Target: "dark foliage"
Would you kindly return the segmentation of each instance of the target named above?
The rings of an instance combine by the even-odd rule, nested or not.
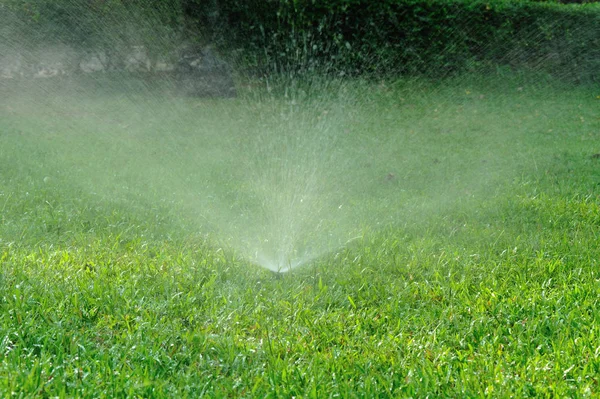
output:
[[[600,4],[565,5],[554,2],[498,0],[169,0],[7,0],[1,6],[17,18],[11,29],[21,38],[30,37],[32,43],[55,40],[86,49],[100,47],[110,52],[133,45],[145,45],[150,54],[165,54],[184,42],[201,46],[210,43],[237,60],[240,67],[261,73],[277,71],[327,71],[338,74],[421,74],[443,76],[476,68],[501,66],[542,70],[573,80],[596,80],[600,70]]]
[[[600,8],[594,5],[583,7],[513,1],[429,0],[249,0],[242,2],[235,0],[187,0],[186,9],[190,25],[222,46],[240,53],[243,64],[263,71],[324,69],[341,73],[359,74],[370,73],[420,73],[441,76],[487,65],[505,65],[511,67],[542,69],[565,78],[580,80],[597,79],[600,68]]]

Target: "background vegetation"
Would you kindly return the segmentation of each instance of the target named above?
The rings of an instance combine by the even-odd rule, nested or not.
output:
[[[349,73],[381,72],[404,73],[425,73],[440,76],[492,64],[550,71],[558,75],[575,79],[596,79],[600,64],[600,7],[595,5],[581,6],[569,6],[518,1],[487,1],[437,0],[416,1],[386,0],[376,2],[364,0],[345,1],[331,0],[317,2],[309,1],[255,1],[241,2],[224,0],[219,3],[218,24],[207,24],[207,18],[196,18],[200,25],[215,30],[211,36],[223,38],[227,47],[243,49],[257,66],[269,68],[299,68],[328,67]]]
[[[212,43],[235,59],[240,67],[260,71],[325,69],[339,73],[354,74],[376,73],[445,75],[478,68],[502,66],[546,71],[567,79],[581,81],[597,81],[600,68],[600,4],[564,5],[553,2],[541,2],[509,0],[379,0],[325,0],[317,2],[306,0],[251,0],[242,2],[231,0],[102,1],[94,0],[45,1],[9,0],[3,7],[17,17],[17,26],[23,36],[33,36],[32,43],[51,38],[85,48],[100,46],[113,51],[121,45],[143,44],[154,54],[165,54],[182,42]]]

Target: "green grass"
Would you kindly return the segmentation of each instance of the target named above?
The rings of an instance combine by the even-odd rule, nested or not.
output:
[[[287,94],[246,87],[235,100],[199,100],[176,97],[163,87],[148,88],[140,82],[37,82],[27,87],[6,86],[0,102],[0,341],[0,397],[594,397],[600,395],[600,161],[592,156],[600,151],[599,90],[593,87],[566,87],[558,82],[511,75],[482,78],[474,76],[445,81],[337,82],[323,88],[300,87]],[[241,241],[282,229],[289,222],[298,223],[298,246],[306,242],[324,254],[290,273],[277,275],[254,265]],[[278,221],[286,212],[268,214],[268,205],[282,208],[295,194],[306,194],[312,207]],[[334,244],[358,233],[360,238],[336,250]],[[317,248],[331,230],[333,242]],[[323,227],[313,223],[321,217],[329,221]],[[240,216],[242,210],[256,211],[254,216]],[[315,172],[316,180],[304,180],[308,172]]]

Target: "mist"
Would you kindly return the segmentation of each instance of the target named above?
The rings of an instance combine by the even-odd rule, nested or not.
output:
[[[177,69],[188,40],[157,24],[160,9],[143,17],[122,12],[117,20],[105,15],[90,18],[84,28],[91,33],[102,30],[101,40],[74,45],[70,38],[35,35],[23,36],[19,18],[8,16],[2,31],[2,69],[0,110],[10,129],[2,134],[2,161],[10,169],[26,169],[32,185],[73,192],[83,198],[93,198],[107,213],[112,206],[124,207],[148,220],[170,220],[156,229],[156,236],[203,236],[215,247],[221,247],[252,264],[278,272],[287,271],[337,251],[375,231],[429,221],[459,209],[471,209],[509,188],[513,178],[540,165],[520,149],[518,132],[536,124],[521,117],[522,108],[542,106],[534,96],[540,78],[501,73],[488,81],[484,75],[459,75],[437,82],[426,78],[356,77],[313,66],[270,74],[254,75],[245,73],[230,59],[231,65],[207,43],[195,47],[207,49],[192,62],[225,65],[225,78],[216,77],[210,69],[211,83],[222,78],[235,86],[235,94],[194,92],[194,83],[203,77],[194,73],[183,80]],[[494,88],[499,79],[505,82],[504,94]],[[52,204],[67,209],[78,204]],[[152,35],[138,36],[157,28]]]

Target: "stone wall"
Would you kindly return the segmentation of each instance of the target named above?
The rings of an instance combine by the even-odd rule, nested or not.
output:
[[[112,70],[120,70],[132,72],[157,72],[172,71],[176,69],[176,63],[160,59],[152,62],[144,46],[136,46],[110,54],[102,50],[96,50],[84,52],[76,50],[65,45],[53,45],[46,47],[32,50],[16,49],[1,49],[0,54],[0,78],[6,79],[25,78],[47,78],[70,75],[77,73],[97,73]]]

